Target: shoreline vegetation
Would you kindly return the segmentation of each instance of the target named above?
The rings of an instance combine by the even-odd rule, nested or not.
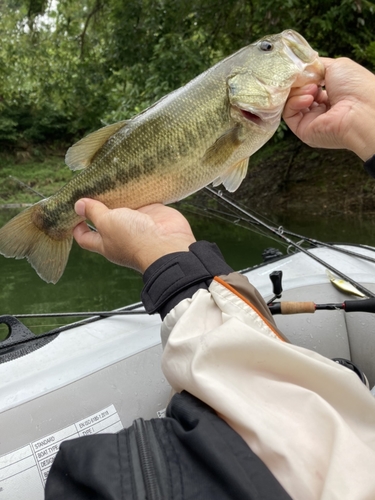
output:
[[[375,181],[364,171],[362,161],[352,153],[342,150],[333,150],[313,149],[303,144],[292,135],[280,141],[268,143],[250,159],[248,174],[237,192],[231,196],[251,209],[262,212],[267,215],[273,212],[286,213],[302,210],[313,215],[333,216],[338,215],[362,215],[375,213]],[[67,147],[61,145],[52,147],[29,147],[24,150],[0,153],[0,209],[4,210],[8,209],[23,208],[40,200],[42,196],[46,197],[53,194],[74,176],[64,162],[64,158]]]

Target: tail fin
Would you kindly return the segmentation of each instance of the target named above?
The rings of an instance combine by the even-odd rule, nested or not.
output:
[[[64,239],[54,239],[36,226],[33,221],[33,214],[38,208],[38,203],[28,208],[9,221],[7,224],[0,229],[0,253],[6,257],[13,257],[17,259],[26,258],[30,263],[40,277],[47,282],[56,283],[60,278],[66,266],[73,239],[71,233]]]

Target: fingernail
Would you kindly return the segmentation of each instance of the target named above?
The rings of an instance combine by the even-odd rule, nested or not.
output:
[[[82,216],[80,217],[85,217],[85,204],[82,200],[78,200],[75,204],[74,208],[77,215]]]

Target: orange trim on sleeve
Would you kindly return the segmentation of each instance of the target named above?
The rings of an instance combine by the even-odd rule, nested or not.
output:
[[[281,341],[290,343],[289,342],[286,337],[285,337],[279,332],[275,328],[257,309],[254,305],[234,288],[219,277],[215,275],[214,280],[223,286],[243,301],[256,312],[257,315],[261,317],[261,318],[271,330]]]

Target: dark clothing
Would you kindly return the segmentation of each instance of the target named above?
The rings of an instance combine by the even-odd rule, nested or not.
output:
[[[215,276],[228,274],[233,272],[232,268],[226,263],[219,249],[216,244],[203,241],[198,241],[189,246],[189,252],[178,252],[166,255],[155,262],[145,271],[143,278],[145,285],[142,292],[142,301],[146,310],[150,314],[158,312],[162,319],[183,299],[192,297],[197,290],[201,288],[207,289]]]
[[[184,392],[174,396],[168,406],[166,418],[146,421],[139,419],[129,428],[115,434],[94,435],[63,442],[49,474],[45,492],[45,500],[146,500],[290,500],[289,496],[264,464],[252,451],[239,435],[234,431],[209,407],[188,393]]]

